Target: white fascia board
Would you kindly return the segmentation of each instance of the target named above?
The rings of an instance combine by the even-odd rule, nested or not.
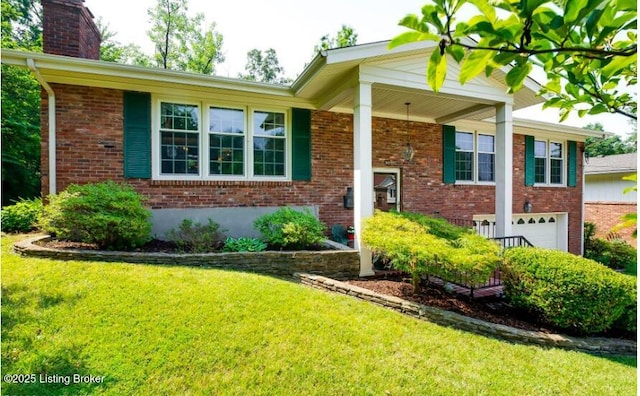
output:
[[[456,81],[450,80],[446,80],[442,88],[440,89],[439,94],[448,95],[458,98],[469,98],[472,102],[489,104],[502,103],[513,104],[514,101],[513,96],[508,94],[502,88],[475,85],[471,82],[467,83],[463,85]],[[431,88],[428,86],[424,75],[393,70],[372,66],[364,65],[360,67],[360,80],[390,85],[429,91],[433,92]]]
[[[585,141],[587,137],[600,137],[613,135],[609,132],[605,132],[593,131],[580,128],[563,125],[513,118],[513,129],[515,134],[524,135],[542,136],[560,139],[566,139],[568,136],[577,141]],[[484,121],[468,120],[459,120],[452,123],[457,129],[464,130],[476,130],[480,132],[484,132],[491,133],[495,131],[495,120],[492,118]]]
[[[35,53],[3,49],[1,62],[6,64],[26,67],[26,59],[33,59],[37,67],[45,74],[49,74],[49,71],[83,74],[89,76],[99,76],[141,80],[151,82],[171,83],[201,87],[222,89],[256,93],[291,98],[295,97],[292,90],[289,86],[281,86],[224,77],[206,75],[114,63],[101,61],[47,54]],[[89,81],[81,85],[90,85]]]
[[[388,47],[390,40],[358,45],[354,46],[326,50],[327,64],[332,64],[356,61],[362,61],[373,58],[423,50],[433,48],[437,46],[437,42],[429,41],[423,41],[410,43],[390,49]]]

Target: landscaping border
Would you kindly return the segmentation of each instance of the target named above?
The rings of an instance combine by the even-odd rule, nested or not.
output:
[[[357,286],[326,277],[307,273],[297,273],[293,275],[303,284],[316,288],[355,297],[362,300],[368,301],[419,319],[454,328],[517,343],[559,348],[609,356],[637,356],[637,342],[627,340],[591,337],[584,338],[572,337],[564,335],[525,330],[488,322],[447,311],[379,293]]]
[[[136,252],[55,249],[35,244],[50,239],[48,235],[39,235],[16,243],[13,247],[14,251],[22,256],[39,257],[44,257],[52,259],[67,260],[97,261],[189,266],[237,270],[286,277],[291,277],[297,272],[301,272],[322,275],[337,279],[351,279],[359,276],[360,264],[358,251],[330,241],[325,242],[335,250],[310,251],[276,251],[185,254]]]

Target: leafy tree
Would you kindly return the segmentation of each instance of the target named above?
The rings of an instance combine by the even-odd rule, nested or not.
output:
[[[574,108],[580,116],[608,112],[617,113],[636,120],[637,103],[629,88],[637,84],[637,5],[635,0],[530,0],[526,1],[504,0],[434,0],[422,8],[422,16],[408,15],[399,24],[412,30],[399,35],[392,40],[390,47],[418,41],[435,41],[439,45],[428,60],[427,81],[436,93],[444,83],[447,67],[447,55],[461,65],[460,82],[465,83],[484,71],[489,76],[496,69],[511,65],[504,79],[511,92],[519,90],[535,64],[546,72],[547,82],[539,93],[548,96],[543,107],[558,107],[563,121]],[[460,14],[462,7],[471,8],[475,16],[464,22],[458,22],[455,17]]]
[[[7,205],[21,197],[29,199],[40,195],[40,86],[29,70],[10,66],[2,65],[1,104],[2,170],[2,206]],[[3,0],[1,4],[1,19],[2,47],[42,52],[42,18],[39,3],[25,0]]]
[[[199,13],[192,17],[187,16],[188,7],[187,0],[157,0],[156,6],[147,10],[153,27],[148,31],[148,35],[156,47],[155,61],[157,66],[162,68],[196,72],[196,73],[211,74],[215,71],[215,64],[224,61],[224,57],[221,51],[223,40],[222,35],[215,31],[215,23],[210,24],[206,29],[201,28],[204,21],[204,14]]]
[[[343,24],[341,28],[333,38],[328,34],[321,37],[320,41],[314,48],[314,54],[322,50],[325,50],[333,48],[341,48],[356,45],[358,36],[352,27]]]
[[[284,68],[279,63],[276,52],[273,48],[270,48],[263,52],[257,49],[253,49],[247,53],[247,63],[245,67],[247,74],[239,74],[239,77],[246,80],[280,84],[286,84],[291,82],[291,80],[283,76]]]
[[[609,137],[588,137],[585,146],[585,153],[590,157],[613,155],[635,152],[636,148],[635,144],[631,144],[622,140],[621,136],[617,134]],[[604,128],[602,124],[598,122],[588,124],[583,128],[585,129],[604,132]]]

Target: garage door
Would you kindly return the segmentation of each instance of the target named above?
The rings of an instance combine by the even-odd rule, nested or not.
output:
[[[514,215],[513,222],[512,231],[514,235],[524,235],[534,246],[553,249],[558,249],[558,236],[559,228],[558,215],[554,214],[536,214],[531,215]]]

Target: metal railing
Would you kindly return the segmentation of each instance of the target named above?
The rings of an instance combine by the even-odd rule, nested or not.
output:
[[[502,248],[504,249],[516,247],[535,247],[525,236],[520,235],[516,236],[497,237],[491,238],[491,239],[496,241],[501,244]]]

